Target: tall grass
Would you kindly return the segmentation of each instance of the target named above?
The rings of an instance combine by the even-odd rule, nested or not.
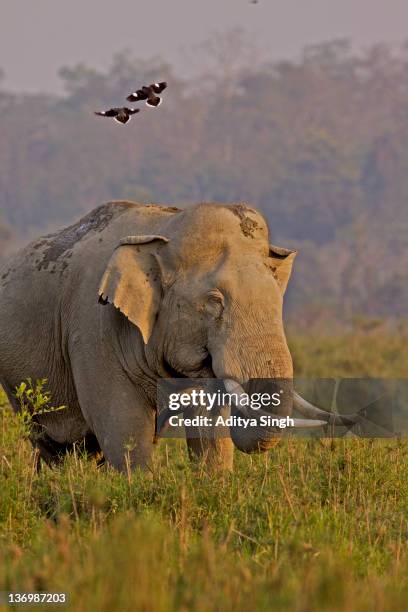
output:
[[[356,377],[395,378],[408,378],[408,330],[401,326],[391,331],[385,326],[371,327],[360,324],[347,332],[337,329],[333,332],[322,335],[318,333],[299,334],[289,329],[289,342],[294,362],[295,375],[299,377],[308,377],[321,378],[334,376],[347,378]]]
[[[405,610],[408,592],[408,443],[400,440],[339,440],[287,439],[266,456],[247,456],[237,453],[234,474],[207,474],[205,466],[193,467],[188,463],[182,441],[162,441],[156,452],[153,481],[137,471],[130,475],[120,475],[106,465],[101,468],[76,451],[57,468],[35,471],[35,457],[27,438],[25,424],[13,417],[5,400],[0,398],[0,590],[68,592],[70,609],[82,611],[173,610]],[[326,359],[319,355],[311,362],[314,344],[311,338],[292,338],[295,356],[304,375],[341,375],[342,369],[348,367],[347,375],[361,375],[360,367],[369,367],[371,354],[374,376],[384,350],[388,350],[387,366],[392,373],[392,357],[395,348],[395,367],[401,355],[408,362],[403,338],[371,338],[371,348],[361,345],[354,363],[349,344],[323,338],[322,345],[334,347]]]

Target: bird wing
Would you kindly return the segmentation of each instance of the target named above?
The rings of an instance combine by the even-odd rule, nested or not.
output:
[[[143,89],[140,89],[136,91],[127,96],[127,100],[130,101],[146,100],[148,97],[148,91],[144,91]]]
[[[153,91],[154,93],[159,94],[166,89],[167,85],[167,82],[156,82],[158,83],[153,83],[150,87]]]
[[[140,112],[140,109],[136,108],[132,109],[127,109],[128,114],[131,115],[135,114]]]
[[[118,113],[119,112],[115,109],[110,109],[106,111],[95,111],[95,114],[99,116],[108,117],[115,117]]]

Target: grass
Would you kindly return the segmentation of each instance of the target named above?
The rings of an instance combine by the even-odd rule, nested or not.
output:
[[[289,342],[293,358],[295,375],[299,377],[308,377],[321,378],[334,376],[348,378],[354,377],[403,378],[408,378],[408,331],[404,328],[391,330],[382,327],[369,330],[358,328],[346,332],[337,330],[333,333],[323,335],[316,333],[300,334],[289,331]]]
[[[157,449],[153,482],[138,472],[122,476],[106,466],[100,468],[78,452],[68,456],[60,467],[36,472],[33,452],[26,438],[26,423],[12,416],[4,397],[0,397],[0,590],[68,592],[70,609],[79,611],[176,610],[311,610],[405,610],[408,591],[408,444],[403,440],[343,440],[287,439],[265,456],[247,456],[237,453],[233,475],[207,474],[204,467],[190,467],[181,441],[163,441]],[[291,341],[298,370],[305,376],[377,375],[383,363],[386,375],[406,376],[408,357],[404,336],[362,333],[361,342],[350,348],[355,336],[341,339],[293,337]]]

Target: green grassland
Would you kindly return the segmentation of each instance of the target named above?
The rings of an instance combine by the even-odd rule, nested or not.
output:
[[[0,590],[68,592],[68,608],[79,611],[190,610],[311,610],[407,610],[408,594],[408,443],[403,440],[317,439],[287,439],[268,454],[253,457],[237,453],[234,474],[208,474],[204,466],[189,466],[182,441],[162,441],[157,448],[153,481],[138,472],[121,475],[106,466],[99,467],[78,452],[68,456],[60,467],[36,472],[33,452],[25,437],[26,427],[22,421],[12,416],[4,395],[0,395]],[[363,376],[408,377],[408,337],[402,330],[373,329],[335,336],[289,335],[297,373],[302,376]]]

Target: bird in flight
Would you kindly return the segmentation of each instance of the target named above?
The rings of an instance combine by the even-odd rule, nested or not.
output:
[[[140,110],[131,108],[123,107],[118,108],[112,108],[106,111],[95,111],[95,115],[106,117],[113,117],[115,121],[116,121],[122,124],[126,124],[131,118],[131,116],[141,111]]]
[[[144,86],[127,96],[127,100],[131,102],[143,100],[146,100],[146,105],[152,107],[158,107],[162,102],[162,98],[157,94],[161,94],[167,86],[167,82],[158,82],[152,84],[148,86]]]

